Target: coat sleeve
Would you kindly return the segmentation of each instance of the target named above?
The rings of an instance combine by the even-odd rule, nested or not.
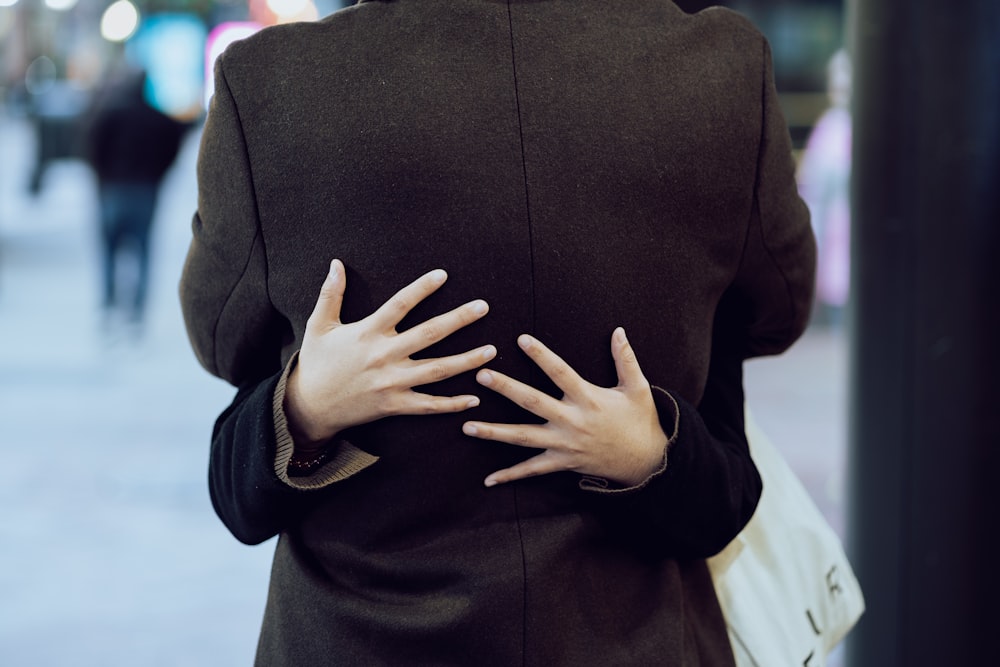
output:
[[[213,431],[209,467],[209,490],[213,507],[224,524],[237,539],[246,544],[258,544],[277,534],[296,516],[317,502],[317,494],[296,489],[280,481],[274,471],[276,443],[272,404],[275,387],[281,377],[279,373],[272,377],[242,386],[229,407],[218,417]]]
[[[757,173],[752,208],[741,262],[733,283],[735,315],[739,318],[732,323],[744,332],[745,342],[740,352],[744,358],[781,353],[805,331],[810,316],[815,283],[816,245],[807,207],[799,195],[795,177],[795,166],[788,129],[779,104],[773,76],[770,49],[762,37],[763,51],[761,136],[759,141]]]
[[[193,233],[180,284],[181,306],[190,342],[200,363],[210,372],[239,388],[233,403],[218,417],[213,434],[209,467],[209,491],[217,514],[236,537],[246,543],[259,543],[277,533],[294,513],[302,510],[309,501],[306,494],[282,483],[275,473],[276,439],[273,406],[274,389],[282,377],[281,346],[290,329],[286,320],[273,308],[268,295],[266,253],[257,210],[252,170],[236,102],[226,81],[223,55],[217,63],[215,92],[204,128],[198,161],[199,205],[192,224]]]
[[[198,208],[192,224],[192,237],[180,284],[181,305],[189,338],[199,361],[209,372],[237,386],[273,375],[281,369],[280,347],[290,331],[289,323],[273,308],[268,294],[266,250],[259,219],[251,165],[236,103],[226,81],[223,56],[217,62],[215,91],[202,136],[197,168],[198,188]]]

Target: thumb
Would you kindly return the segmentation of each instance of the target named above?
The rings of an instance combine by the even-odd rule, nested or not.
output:
[[[340,318],[344,294],[346,287],[346,278],[344,266],[339,259],[334,259],[330,265],[330,269],[324,282],[312,314],[309,319],[308,326],[319,327],[323,330],[330,329],[341,324]]]
[[[619,386],[627,390],[631,390],[639,388],[645,388],[648,383],[640,368],[634,351],[630,344],[622,327],[617,327],[613,333],[611,347],[619,382]]]

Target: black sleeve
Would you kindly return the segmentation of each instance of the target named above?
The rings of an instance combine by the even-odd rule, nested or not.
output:
[[[246,544],[258,544],[275,535],[322,498],[322,491],[302,491],[283,483],[274,472],[276,441],[272,400],[281,372],[260,382],[246,384],[239,389],[232,403],[217,419],[213,432],[209,465],[209,489],[213,506],[218,516],[236,538]]]

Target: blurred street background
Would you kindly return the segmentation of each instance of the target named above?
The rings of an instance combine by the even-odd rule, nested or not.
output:
[[[210,36],[227,23],[238,33],[278,19],[275,9],[197,1],[140,5],[132,24],[125,9],[107,19],[110,1],[0,0],[0,461],[0,666],[241,666],[251,664],[265,597],[273,541],[251,549],[236,542],[215,517],[208,499],[206,478],[209,436],[214,418],[231,400],[232,390],[200,369],[188,347],[175,295],[196,202],[195,173],[205,66],[213,51]],[[98,183],[79,146],[79,126],[107,69],[123,58],[155,58],[137,52],[177,52],[176,39],[200,44],[194,69],[159,75],[161,109],[191,124],[177,157],[164,178],[152,226],[148,303],[142,328],[110,326],[101,304]],[[747,367],[748,402],[758,422],[785,454],[835,528],[844,535],[846,349],[840,314],[845,296],[834,281],[829,301],[817,304],[816,321],[804,338],[782,357],[751,361]],[[803,157],[814,126],[830,102],[827,65],[840,47],[842,14],[839,2],[778,3],[785,11],[761,9],[768,3],[730,2],[769,30],[793,136]],[[324,15],[340,6],[294,5],[298,17]],[[131,48],[136,35],[146,35],[148,50]]]

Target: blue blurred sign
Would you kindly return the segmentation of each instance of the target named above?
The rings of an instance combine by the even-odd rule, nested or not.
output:
[[[126,55],[132,63],[144,69],[147,73],[146,96],[149,103],[165,113],[179,118],[190,119],[201,113],[204,81],[204,57],[207,33],[204,23],[195,14],[165,13],[151,16],[143,20],[137,32],[126,44]]]

